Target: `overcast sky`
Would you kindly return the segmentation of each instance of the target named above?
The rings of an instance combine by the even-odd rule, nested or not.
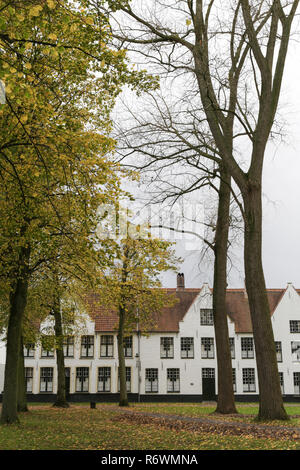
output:
[[[264,200],[263,241],[263,262],[267,287],[282,288],[286,286],[287,282],[292,282],[294,286],[300,288],[300,44],[292,42],[290,46],[285,73],[284,83],[280,107],[280,115],[286,120],[285,131],[285,139],[282,143],[270,144],[268,148],[265,162],[263,186]],[[200,259],[197,253],[183,252],[181,244],[177,247],[180,254],[187,257],[181,269],[185,273],[186,287],[200,287],[204,281],[212,285],[212,268],[199,264]],[[228,284],[231,288],[244,286],[243,259],[242,246],[234,258],[234,267],[229,274]],[[164,284],[169,287],[175,287],[176,277],[172,274],[164,277]]]

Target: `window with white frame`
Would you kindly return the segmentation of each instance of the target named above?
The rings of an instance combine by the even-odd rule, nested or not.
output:
[[[290,333],[300,333],[300,320],[290,320]]]
[[[133,346],[133,341],[132,336],[126,336],[123,341],[124,349],[124,356],[127,357],[132,357],[133,351],[132,344]]]
[[[277,362],[282,362],[282,345],[280,341],[275,341],[275,345],[276,351]]]
[[[94,357],[94,336],[92,335],[85,335],[81,337],[81,358],[89,358]]]
[[[77,368],[76,369],[76,392],[88,392],[89,390],[89,368],[87,367],[79,367]]]
[[[201,338],[201,358],[213,359],[214,357],[214,338]]]
[[[232,372],[233,384],[233,391],[236,392],[236,369],[234,368],[232,368]]]
[[[53,368],[51,367],[42,367],[40,370],[40,392],[53,392]]]
[[[74,337],[70,336],[66,337],[65,336],[63,343],[63,347],[64,357],[74,357]]]
[[[126,386],[126,390],[127,392],[131,392],[131,367],[125,367],[125,374]],[[118,371],[118,391],[120,391],[120,383],[119,368]]]
[[[294,385],[294,394],[296,395],[300,395],[300,372],[295,372],[293,373]]]
[[[203,308],[204,309],[200,309],[200,324],[204,326],[206,325],[210,325],[210,326],[214,324],[213,313],[213,309]]]
[[[174,338],[172,337],[161,337],[160,340],[160,357],[163,358],[174,358]]]
[[[102,335],[100,339],[100,357],[113,357],[113,344],[114,340],[113,339],[113,335]]]
[[[231,358],[234,359],[235,359],[235,342],[234,338],[229,338],[230,348],[231,354]]]
[[[156,368],[149,368],[145,369],[145,392],[148,393],[157,393],[158,391],[158,369]]]
[[[253,368],[244,368],[242,369],[243,387],[243,391],[246,392],[254,392],[256,391],[255,384],[255,369]]]
[[[292,361],[295,362],[299,362],[300,360],[300,342],[296,341],[292,341],[291,343],[291,347]]]
[[[25,367],[25,382],[26,392],[28,393],[32,393],[33,389],[33,368],[31,367]]]
[[[24,345],[24,357],[27,358],[34,358],[35,352],[35,344],[33,343],[28,343]]]
[[[111,368],[109,367],[99,367],[98,370],[98,392],[110,392],[111,390]]]
[[[176,393],[180,392],[180,369],[176,368],[171,368],[167,369],[167,392],[170,393]]]
[[[194,338],[192,337],[182,337],[181,340],[181,358],[194,358]]]
[[[241,340],[241,347],[242,359],[250,358],[254,358],[254,345],[253,338],[251,337],[242,337]]]
[[[280,382],[281,392],[283,396],[284,393],[284,377],[283,372],[279,372],[279,376]]]

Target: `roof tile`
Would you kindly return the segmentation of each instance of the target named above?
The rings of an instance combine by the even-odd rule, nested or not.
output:
[[[166,289],[168,294],[175,294],[178,300],[176,304],[171,307],[164,308],[160,314],[153,312],[153,318],[155,326],[151,331],[164,332],[179,332],[179,324],[182,320],[201,290],[202,289],[189,289],[179,290],[171,289]],[[252,326],[249,308],[248,300],[244,289],[227,289],[226,302],[227,313],[229,317],[235,324],[235,329],[236,333],[252,333]],[[95,332],[111,332],[116,331],[118,323],[118,316],[116,311],[99,304],[96,293],[87,295],[87,305],[88,311],[91,317],[95,322]],[[270,308],[271,316],[276,308],[286,289],[268,289],[267,292]],[[296,291],[300,294],[300,290]]]

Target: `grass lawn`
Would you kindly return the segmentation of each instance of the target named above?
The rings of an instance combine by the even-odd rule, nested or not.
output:
[[[20,414],[20,425],[0,426],[0,450],[26,450],[38,449],[45,450],[71,450],[82,449],[105,450],[223,450],[272,450],[276,449],[280,450],[291,449],[300,450],[300,440],[274,439],[264,439],[245,435],[241,436],[225,435],[215,432],[202,432],[179,429],[169,429],[162,424],[126,422],[115,405],[104,405],[98,404],[95,410],[90,409],[88,404],[72,404],[69,409],[57,409],[48,404],[37,404],[30,407],[30,412]],[[213,412],[214,407],[192,404],[135,404],[130,408],[136,411],[142,410],[167,414],[174,414],[194,417]],[[252,414],[258,411],[252,406],[247,407],[243,406],[239,407],[248,414]],[[291,415],[299,413],[299,408],[291,406],[287,408]]]

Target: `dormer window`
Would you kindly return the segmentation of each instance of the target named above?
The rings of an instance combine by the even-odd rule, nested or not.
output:
[[[204,326],[205,325],[212,325],[214,324],[213,317],[213,309],[209,309],[205,308],[206,309],[200,309],[200,324]]]

